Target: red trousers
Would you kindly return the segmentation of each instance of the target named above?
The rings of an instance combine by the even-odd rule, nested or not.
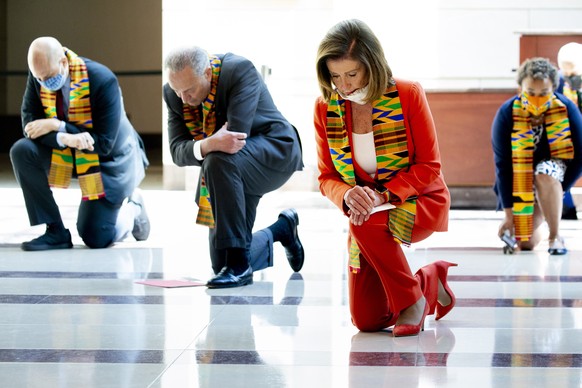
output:
[[[360,271],[356,273],[349,272],[348,280],[350,309],[353,323],[360,331],[378,331],[394,325],[401,311],[417,302],[424,294],[430,307],[430,312],[434,312],[437,301],[438,291],[438,275],[436,269],[429,265],[422,268],[413,276],[401,246],[394,238],[387,225],[388,219],[388,211],[383,211],[374,214],[359,227],[350,223],[350,237],[355,239],[360,249]],[[430,236],[433,232],[414,225],[412,242],[418,242]]]

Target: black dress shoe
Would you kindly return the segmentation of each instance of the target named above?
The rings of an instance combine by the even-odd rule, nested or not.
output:
[[[304,264],[305,253],[304,255],[304,249],[298,235],[297,227],[299,223],[298,215],[295,209],[284,209],[278,216],[286,218],[290,225],[290,234],[287,240],[282,243],[285,249],[286,255],[290,265],[294,272],[299,272]]]
[[[141,208],[140,214],[135,218],[134,222],[134,226],[132,232],[133,237],[138,241],[144,241],[148,239],[150,232],[150,223],[149,218],[146,211],[142,194],[140,189],[136,188],[132,194],[128,199],[129,202],[133,202]]]
[[[71,235],[68,229],[60,232],[55,232],[47,230],[45,234],[30,241],[24,242],[21,244],[21,248],[25,251],[40,251],[44,250],[65,249],[69,249],[73,247],[71,239]]]
[[[247,269],[243,272],[239,274],[235,274],[234,270],[226,266],[222,268],[220,272],[207,282],[207,288],[227,288],[238,287],[253,284],[253,273],[250,264]]]

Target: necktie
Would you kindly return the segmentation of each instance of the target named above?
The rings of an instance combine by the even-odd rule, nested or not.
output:
[[[65,117],[64,115],[63,98],[62,91],[58,90],[56,94],[56,102],[57,118],[60,120],[64,121]]]

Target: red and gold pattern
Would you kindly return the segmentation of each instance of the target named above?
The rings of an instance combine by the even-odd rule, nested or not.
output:
[[[49,174],[49,183],[51,187],[67,188],[70,184],[74,164],[79,181],[83,200],[96,200],[105,196],[104,188],[100,171],[99,158],[98,154],[85,152],[68,148],[62,149],[53,149]],[[64,48],[69,65],[69,71],[71,80],[70,87],[68,121],[78,126],[88,130],[92,129],[92,119],[91,112],[89,79],[86,65],[82,58],[71,50]],[[57,118],[56,101],[56,93],[60,93],[60,91],[53,92],[41,86],[40,95],[46,118]]]
[[[513,127],[511,144],[512,148],[513,182],[513,210],[515,230],[515,237],[521,241],[528,241],[533,233],[534,189],[534,140],[530,114],[521,98],[515,98],[513,105],[512,113],[513,119]],[[575,156],[572,142],[567,109],[565,105],[554,95],[551,100],[549,107],[544,113],[544,125],[546,130],[552,158],[565,159],[571,159]]]
[[[377,170],[375,178],[377,185],[382,186],[401,170],[408,168],[409,164],[406,130],[402,108],[396,85],[389,87],[381,98],[373,103],[372,119],[377,166]],[[335,167],[344,182],[352,186],[356,184],[351,148],[345,120],[345,101],[339,97],[338,93],[334,93],[328,105],[326,128],[331,157]],[[416,199],[410,198],[389,212],[389,228],[397,242],[410,246],[416,211]],[[360,251],[355,240],[351,238],[350,245],[350,270],[355,273],[359,272],[360,264],[359,259]]]
[[[216,129],[216,118],[214,106],[217,86],[221,68],[221,60],[217,57],[211,55],[210,62],[212,72],[211,89],[209,94],[202,104],[202,109],[185,104],[183,106],[183,112],[185,124],[195,141],[201,140],[212,135]],[[213,228],[215,224],[210,201],[210,196],[203,176],[201,182],[199,204],[199,210],[197,216],[196,223]]]

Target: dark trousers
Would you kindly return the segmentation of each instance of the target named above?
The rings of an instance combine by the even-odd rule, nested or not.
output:
[[[235,154],[228,154],[220,152],[214,152],[207,155],[202,164],[202,173],[209,191],[211,204],[215,222],[215,227],[209,230],[209,239],[210,255],[214,272],[217,273],[226,263],[226,249],[231,248],[245,248],[249,250],[251,255],[250,263],[254,271],[272,266],[272,253],[273,237],[269,230],[264,230],[252,233],[257,207],[262,196],[279,188],[292,176],[293,172],[284,172],[276,171],[262,165],[255,160],[245,147]],[[247,143],[254,141],[262,141],[260,137],[247,139]]]
[[[48,182],[48,178],[52,149],[29,139],[24,138],[19,140],[11,147],[10,156],[16,178],[22,190],[29,219],[31,225],[54,223],[62,221],[61,214]],[[92,248],[103,248],[112,244],[115,240],[117,232],[116,227],[117,219],[122,203],[112,203],[105,198],[89,201],[81,201],[79,208],[77,220],[77,230],[86,245]]]

